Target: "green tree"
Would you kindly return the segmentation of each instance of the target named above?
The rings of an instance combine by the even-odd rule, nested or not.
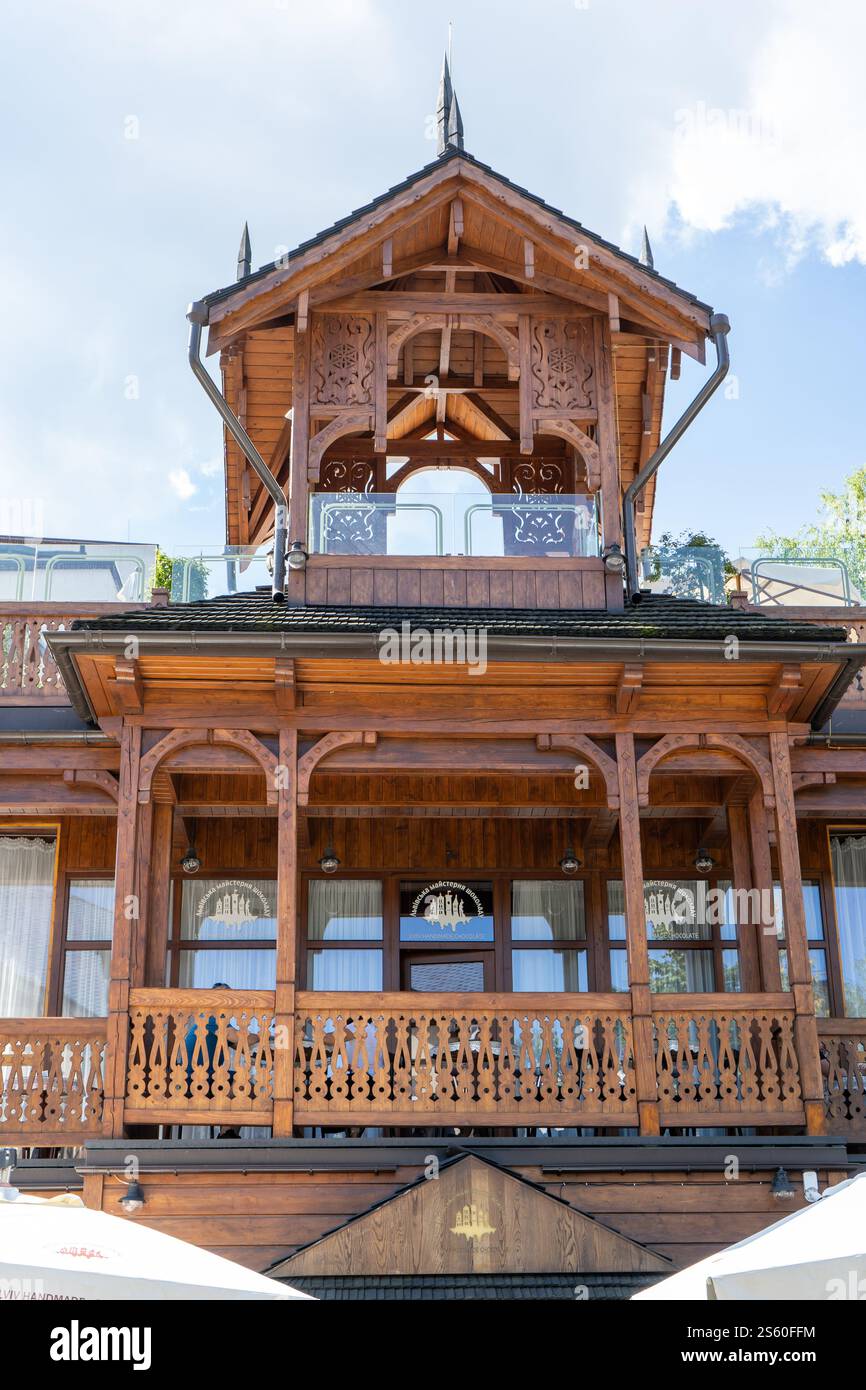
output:
[[[846,566],[852,585],[866,596],[866,465],[846,478],[842,492],[822,491],[820,495],[822,513],[818,522],[805,525],[797,533],[787,536],[771,530],[756,537],[755,545],[769,556],[788,559],[832,558],[840,561]]]
[[[650,550],[648,556],[648,579],[652,582],[665,578],[670,593],[676,597],[698,599],[715,603],[723,603],[725,576],[735,573],[735,568],[729,558],[715,540],[703,533],[686,530],[677,535],[671,532],[664,532]]]
[[[151,587],[168,588],[172,602],[182,601],[184,597],[183,590],[185,579],[188,575],[188,596],[189,601],[206,598],[208,593],[208,574],[206,565],[199,559],[188,559],[183,562],[177,557],[172,557],[158,548],[154,570],[151,579]]]

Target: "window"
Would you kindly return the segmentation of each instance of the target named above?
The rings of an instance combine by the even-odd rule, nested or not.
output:
[[[845,1015],[851,1017],[866,1017],[866,833],[831,833],[830,840],[835,905],[838,928],[840,961]]]
[[[56,854],[56,843],[53,837],[22,835],[0,835],[0,1017],[36,1017],[45,1013],[48,954],[53,910]]]
[[[802,888],[816,1013],[820,1017],[829,1017],[831,1012],[827,956],[819,886],[816,882],[802,881]],[[780,882],[773,882],[774,916],[779,943],[780,969],[782,987],[786,992],[790,988],[787,957],[783,899]]]
[[[644,902],[648,942],[650,989],[657,993],[700,993],[740,990],[739,954],[736,944],[737,928],[733,917],[730,882],[719,880],[715,885],[702,879],[664,880],[644,881]],[[628,989],[628,973],[624,892],[622,881],[609,881],[607,887],[611,974],[611,988],[622,993]]]
[[[65,940],[63,950],[61,1014],[68,1017],[104,1017],[108,1011],[108,991],[114,910],[114,880],[109,878],[72,878],[68,887]]]
[[[383,978],[383,897],[381,881],[369,879],[328,879],[312,879],[308,886],[307,931],[307,987],[314,990],[331,991],[354,990],[360,992],[381,990]]]
[[[488,881],[461,882],[443,879],[434,881],[400,882],[400,940],[404,943],[446,944],[451,946],[494,941],[493,884]]]
[[[512,885],[511,937],[512,941],[511,957],[513,988],[516,992],[580,992],[588,989],[584,883],[578,880],[515,880]]]
[[[181,884],[179,913],[175,914],[174,929],[170,943],[171,967],[174,984],[181,988],[211,988],[220,983],[235,989],[271,989],[275,988],[276,881],[239,879],[184,879]]]

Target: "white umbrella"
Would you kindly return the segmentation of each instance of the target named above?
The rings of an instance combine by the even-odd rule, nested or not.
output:
[[[77,1197],[64,1197],[47,1200],[18,1196],[13,1200],[0,1200],[0,1291],[9,1299],[160,1300],[239,1300],[306,1299],[310,1296],[196,1246],[128,1220],[84,1207]]]
[[[825,1190],[820,1200],[719,1253],[709,1257],[634,1296],[638,1300],[700,1300],[825,1301],[866,1299],[866,1173]]]

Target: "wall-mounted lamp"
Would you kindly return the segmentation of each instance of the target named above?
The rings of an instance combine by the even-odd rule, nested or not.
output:
[[[782,1201],[788,1201],[793,1199],[795,1195],[795,1190],[784,1167],[777,1168],[771,1187],[771,1195],[776,1199]]]
[[[567,847],[563,856],[560,862],[560,867],[563,873],[568,874],[574,874],[581,866],[581,862],[571,847]]]
[[[126,1192],[119,1200],[119,1205],[128,1214],[133,1214],[141,1209],[145,1203],[145,1193],[139,1181],[134,1180],[129,1182]]]
[[[181,862],[181,866],[184,872],[188,874],[194,874],[198,872],[201,866],[201,861],[196,851],[195,847],[191,844],[188,848]]]
[[[336,872],[340,865],[340,860],[333,849],[329,847],[320,859],[319,863],[321,870],[325,873],[331,874]]]
[[[613,573],[623,573],[625,566],[625,558],[621,548],[618,543],[614,542],[607,546],[603,552],[603,560],[606,571]]]
[[[811,1204],[820,1201],[823,1195],[818,1184],[818,1175],[816,1171],[812,1170],[805,1170],[802,1175],[803,1187],[805,1200]]]
[[[713,867],[715,862],[707,850],[703,848],[699,848],[694,861],[694,865],[697,871],[701,873],[709,873]]]
[[[288,567],[292,570],[299,571],[305,568],[307,561],[307,554],[300,539],[292,542],[287,558]]]

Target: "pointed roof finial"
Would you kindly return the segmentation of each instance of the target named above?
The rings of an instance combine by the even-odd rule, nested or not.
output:
[[[654,269],[654,260],[646,226],[644,224],[642,246],[639,258],[640,264],[650,269]]]
[[[464,146],[462,118],[456,93],[453,92],[448,121],[447,141],[448,145],[462,150]]]
[[[238,253],[236,278],[239,282],[251,273],[251,246],[247,221],[245,222],[239,247]]]
[[[443,62],[440,77],[436,111],[437,131],[437,156],[444,154],[448,146],[448,127],[453,94],[448,57],[447,51],[443,56]]]

